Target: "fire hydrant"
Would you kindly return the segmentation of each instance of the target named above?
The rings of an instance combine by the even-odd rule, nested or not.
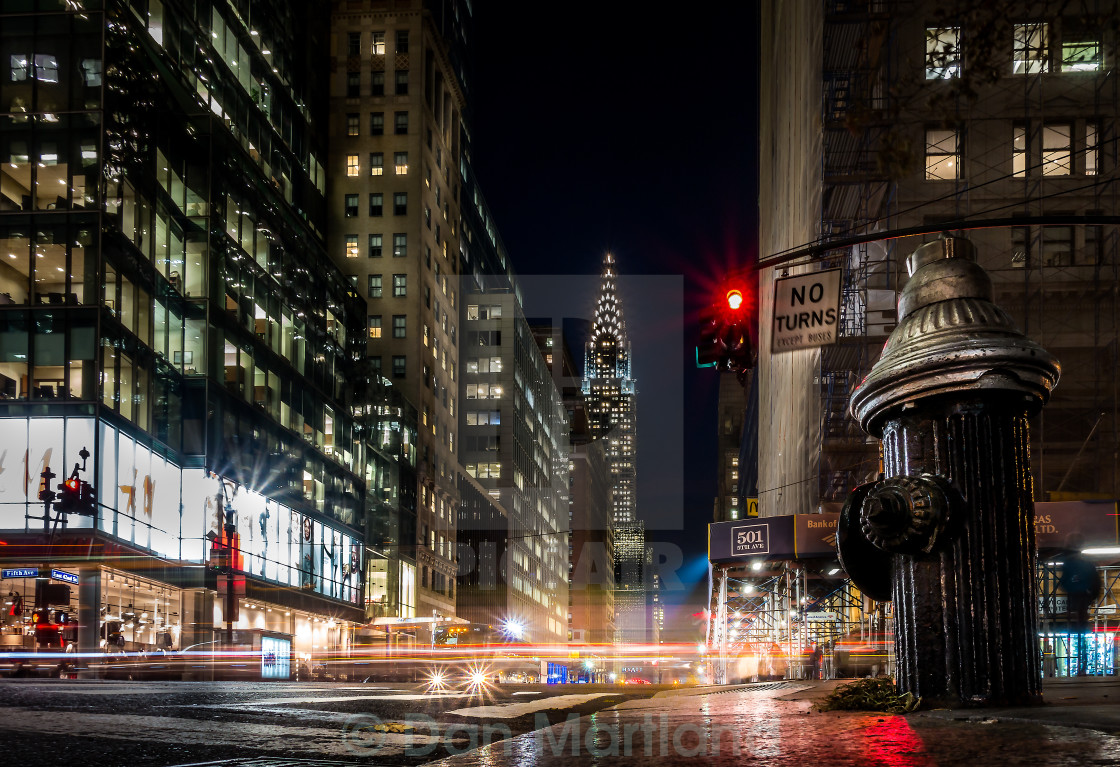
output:
[[[841,560],[855,585],[875,600],[894,600],[897,687],[937,707],[1039,704],[1041,700],[1032,479],[1030,470],[1028,417],[1042,408],[1059,378],[1058,360],[1018,331],[1008,314],[994,304],[990,276],[974,261],[975,249],[967,239],[948,237],[921,246],[906,260],[910,278],[899,300],[899,324],[890,335],[880,359],[851,395],[851,410],[865,431],[881,440],[883,471],[881,480],[855,489],[844,506],[836,539]]]

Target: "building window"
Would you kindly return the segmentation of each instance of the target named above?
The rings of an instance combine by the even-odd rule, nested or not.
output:
[[[425,220],[426,228],[431,229],[431,211],[430,207],[426,206],[424,208],[424,216]]]
[[[1058,124],[1054,125],[1044,125],[1042,129],[1042,176],[1061,176],[1070,175],[1072,158],[1072,141],[1071,126],[1067,124]]]
[[[1084,171],[1085,175],[1096,175],[1098,172],[1098,132],[1096,123],[1086,123],[1085,130],[1085,140]]]
[[[370,234],[368,244],[368,258],[378,258],[382,257],[382,234]]]
[[[925,75],[926,79],[951,79],[959,76],[961,64],[960,35],[960,27],[936,27],[926,29],[926,60]]]
[[[371,51],[372,55],[385,55],[385,31],[373,31],[371,37]]]
[[[381,217],[383,213],[383,195],[380,193],[369,193],[369,216]]]
[[[379,136],[384,134],[384,112],[371,112],[369,117],[370,131],[370,136]]]
[[[360,32],[350,32],[348,35],[348,56],[360,56],[361,40],[361,36]]]
[[[407,134],[409,129],[408,111],[396,111],[394,117],[395,133],[399,135]]]
[[[357,177],[359,174],[359,162],[357,154],[350,154],[346,156],[346,175],[349,177]]]
[[[407,257],[407,235],[403,233],[397,233],[393,235],[393,257]]]
[[[954,180],[959,178],[959,146],[957,131],[936,129],[926,131],[926,180]]]
[[[407,294],[407,275],[403,274],[393,274],[393,297],[405,297]]]
[[[371,96],[384,96],[385,88],[385,76],[383,71],[373,71],[371,74]]]
[[[398,30],[396,33],[396,52],[399,54],[405,54],[409,52],[409,32],[406,30]]]
[[[392,320],[393,326],[392,328],[393,338],[402,339],[406,337],[406,315],[394,315]]]
[[[404,378],[406,375],[406,356],[393,356],[392,361],[392,374],[394,378]]]
[[[382,316],[368,316],[369,332],[369,338],[374,339],[378,339],[382,337]]]
[[[1014,25],[1013,52],[1013,74],[1028,74],[1045,73],[1049,71],[1048,24],[1041,22],[1018,24]]]
[[[382,358],[379,356],[366,357],[369,363],[370,369],[375,376],[381,376],[382,372]]]
[[[1029,255],[1030,251],[1030,231],[1029,227],[1011,227],[1012,249],[1011,266],[1014,268],[1028,268],[1030,261]]]
[[[408,70],[397,70],[395,73],[395,95],[408,95],[409,75]]]
[[[395,193],[393,196],[394,215],[402,216],[407,214],[407,193]]]
[[[374,153],[370,153],[369,157],[371,172],[371,176],[379,176],[383,175],[383,153],[378,152]]]
[[[407,152],[396,152],[394,155],[394,169],[396,175],[404,175],[408,173],[408,156]]]
[[[355,234],[349,234],[345,236],[345,254],[346,258],[358,258],[358,236]]]
[[[348,72],[346,76],[346,96],[349,98],[356,98],[360,96],[360,74],[357,72]]]
[[[356,217],[358,214],[358,194],[346,194],[344,197],[344,213],[346,217]]]
[[[1102,60],[1100,39],[1091,39],[1085,35],[1070,41],[1063,41],[1061,68],[1061,72],[1090,71],[1097,71],[1101,69]]]
[[[1085,257],[1084,262],[1089,264],[1098,265],[1102,263],[1103,253],[1103,227],[1091,225],[1084,227],[1084,249]],[[1089,213],[1095,213],[1095,211],[1089,211]]]
[[[382,275],[378,274],[372,274],[368,276],[368,283],[367,290],[369,298],[382,298]]]
[[[1073,228],[1069,226],[1048,226],[1042,228],[1041,249],[1041,265],[1045,267],[1057,267],[1072,266],[1073,236]]]
[[[346,135],[349,136],[354,137],[359,135],[360,127],[360,121],[358,113],[348,113],[346,116]]]
[[[1028,130],[1026,125],[1016,125],[1013,129],[1012,166],[1013,176],[1021,178],[1027,175],[1029,151]]]

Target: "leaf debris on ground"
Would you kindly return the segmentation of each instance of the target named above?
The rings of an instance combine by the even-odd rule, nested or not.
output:
[[[910,693],[899,694],[892,679],[884,678],[876,679],[863,679],[839,686],[831,693],[816,704],[815,709],[821,712],[835,710],[862,711],[878,711],[894,714],[902,714],[915,710],[921,701]]]

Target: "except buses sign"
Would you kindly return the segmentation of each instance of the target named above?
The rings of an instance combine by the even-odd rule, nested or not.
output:
[[[838,333],[841,279],[841,269],[834,269],[778,279],[775,283],[775,294],[771,352],[775,353],[830,344],[836,341]]]

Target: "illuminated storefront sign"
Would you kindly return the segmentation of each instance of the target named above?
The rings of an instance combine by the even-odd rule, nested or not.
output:
[[[68,514],[68,529],[96,526],[104,533],[172,560],[200,562],[208,557],[207,532],[221,533],[224,516],[217,499],[221,491],[218,477],[202,468],[183,468],[157,454],[122,431],[91,418],[0,418],[0,431],[5,437],[0,447],[0,530],[21,531],[42,529],[43,502],[39,500],[40,473],[49,470],[55,474],[54,486],[69,476],[81,450],[88,449],[93,454],[80,478],[90,483],[97,495],[98,513],[96,518]],[[359,605],[363,548],[360,538],[270,500],[250,488],[240,487],[231,499],[241,543],[245,571],[253,576]]]
[[[290,675],[290,666],[291,644],[290,640],[276,637],[262,636],[261,641],[261,675],[263,679],[288,679]]]

